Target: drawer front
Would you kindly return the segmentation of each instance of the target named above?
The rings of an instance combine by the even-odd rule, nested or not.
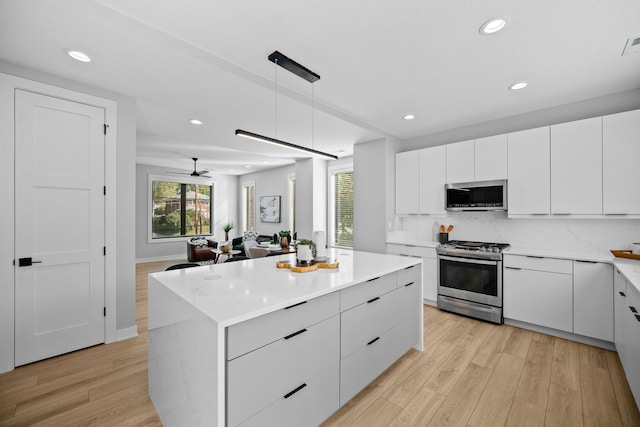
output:
[[[345,311],[357,305],[361,304],[390,291],[396,288],[396,273],[391,273],[365,282],[340,291],[340,311]]]
[[[527,256],[504,255],[504,266],[507,267],[524,269],[559,273],[566,274],[573,274],[573,261],[571,260]]]
[[[402,255],[409,256],[415,256],[417,247],[408,245],[392,244],[387,244],[387,253],[392,254]]]
[[[241,424],[242,427],[262,427],[266,426],[299,427],[304,419],[304,425],[319,425],[339,408],[339,363],[336,362],[320,374],[302,383],[291,391],[287,393],[288,397],[281,397],[274,403]],[[289,395],[293,390],[295,393]]]
[[[359,349],[341,361],[340,390],[340,405],[342,406],[350,400],[360,391],[370,383],[402,355],[398,348],[396,331],[395,327],[383,334],[374,342]]]
[[[227,330],[227,360],[231,360],[241,355],[263,346],[304,328],[315,324],[339,313],[340,296],[338,292],[334,292],[285,309],[280,310],[231,326]]]
[[[393,327],[397,322],[397,314],[399,309],[398,300],[399,295],[397,291],[393,291],[375,298],[341,313],[341,359],[347,356]]]
[[[427,247],[417,247],[415,253],[416,251],[415,255],[420,257],[423,258],[436,259],[437,257],[436,249],[435,248]]]
[[[397,286],[398,288],[406,285],[410,283],[417,283],[421,281],[422,271],[422,263],[414,266],[408,267],[401,270],[397,271]]]
[[[264,347],[227,362],[227,418],[229,425],[236,425],[259,412],[330,366],[339,361],[340,325],[339,316],[335,316],[308,328],[303,332],[287,339],[281,339]]]

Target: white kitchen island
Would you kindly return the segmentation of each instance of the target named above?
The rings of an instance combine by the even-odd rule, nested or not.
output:
[[[149,281],[149,394],[164,426],[291,425],[318,425],[344,404],[412,347],[423,350],[421,261],[415,258],[344,250],[331,250],[328,255],[340,263],[339,269],[319,269],[314,272],[298,273],[276,268],[276,261],[295,260],[294,254],[150,274]]]

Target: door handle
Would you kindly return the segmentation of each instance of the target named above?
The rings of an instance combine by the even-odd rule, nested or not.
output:
[[[28,257],[24,258],[19,258],[19,264],[18,262],[19,267],[23,267],[30,266],[33,264],[42,263],[42,261],[33,261],[31,257]]]

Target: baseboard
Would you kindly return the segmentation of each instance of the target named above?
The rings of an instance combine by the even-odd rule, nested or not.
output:
[[[157,257],[145,258],[136,259],[136,263],[152,262],[157,261],[178,260],[180,260],[186,262],[186,254],[182,253],[181,254],[177,254]]]
[[[514,326],[558,337],[609,350],[616,351],[614,344],[611,342],[605,341],[598,339],[558,330],[511,319],[504,318],[504,323],[508,325]]]
[[[434,306],[432,307],[437,307],[437,303],[438,302],[427,299],[423,299],[423,304],[425,305]]]
[[[122,341],[128,339],[134,338],[138,336],[137,329],[137,325],[128,328],[122,329],[116,331],[116,340],[118,341]]]

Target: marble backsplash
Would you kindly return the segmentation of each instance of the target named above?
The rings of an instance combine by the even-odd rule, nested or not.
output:
[[[628,249],[631,243],[640,241],[640,219],[576,219],[558,218],[508,219],[505,212],[453,212],[444,217],[437,218],[424,216],[397,217],[387,233],[387,239],[437,241],[437,224],[455,225],[449,239],[508,243],[515,247],[543,250],[568,251],[579,253],[608,254],[611,249]]]

